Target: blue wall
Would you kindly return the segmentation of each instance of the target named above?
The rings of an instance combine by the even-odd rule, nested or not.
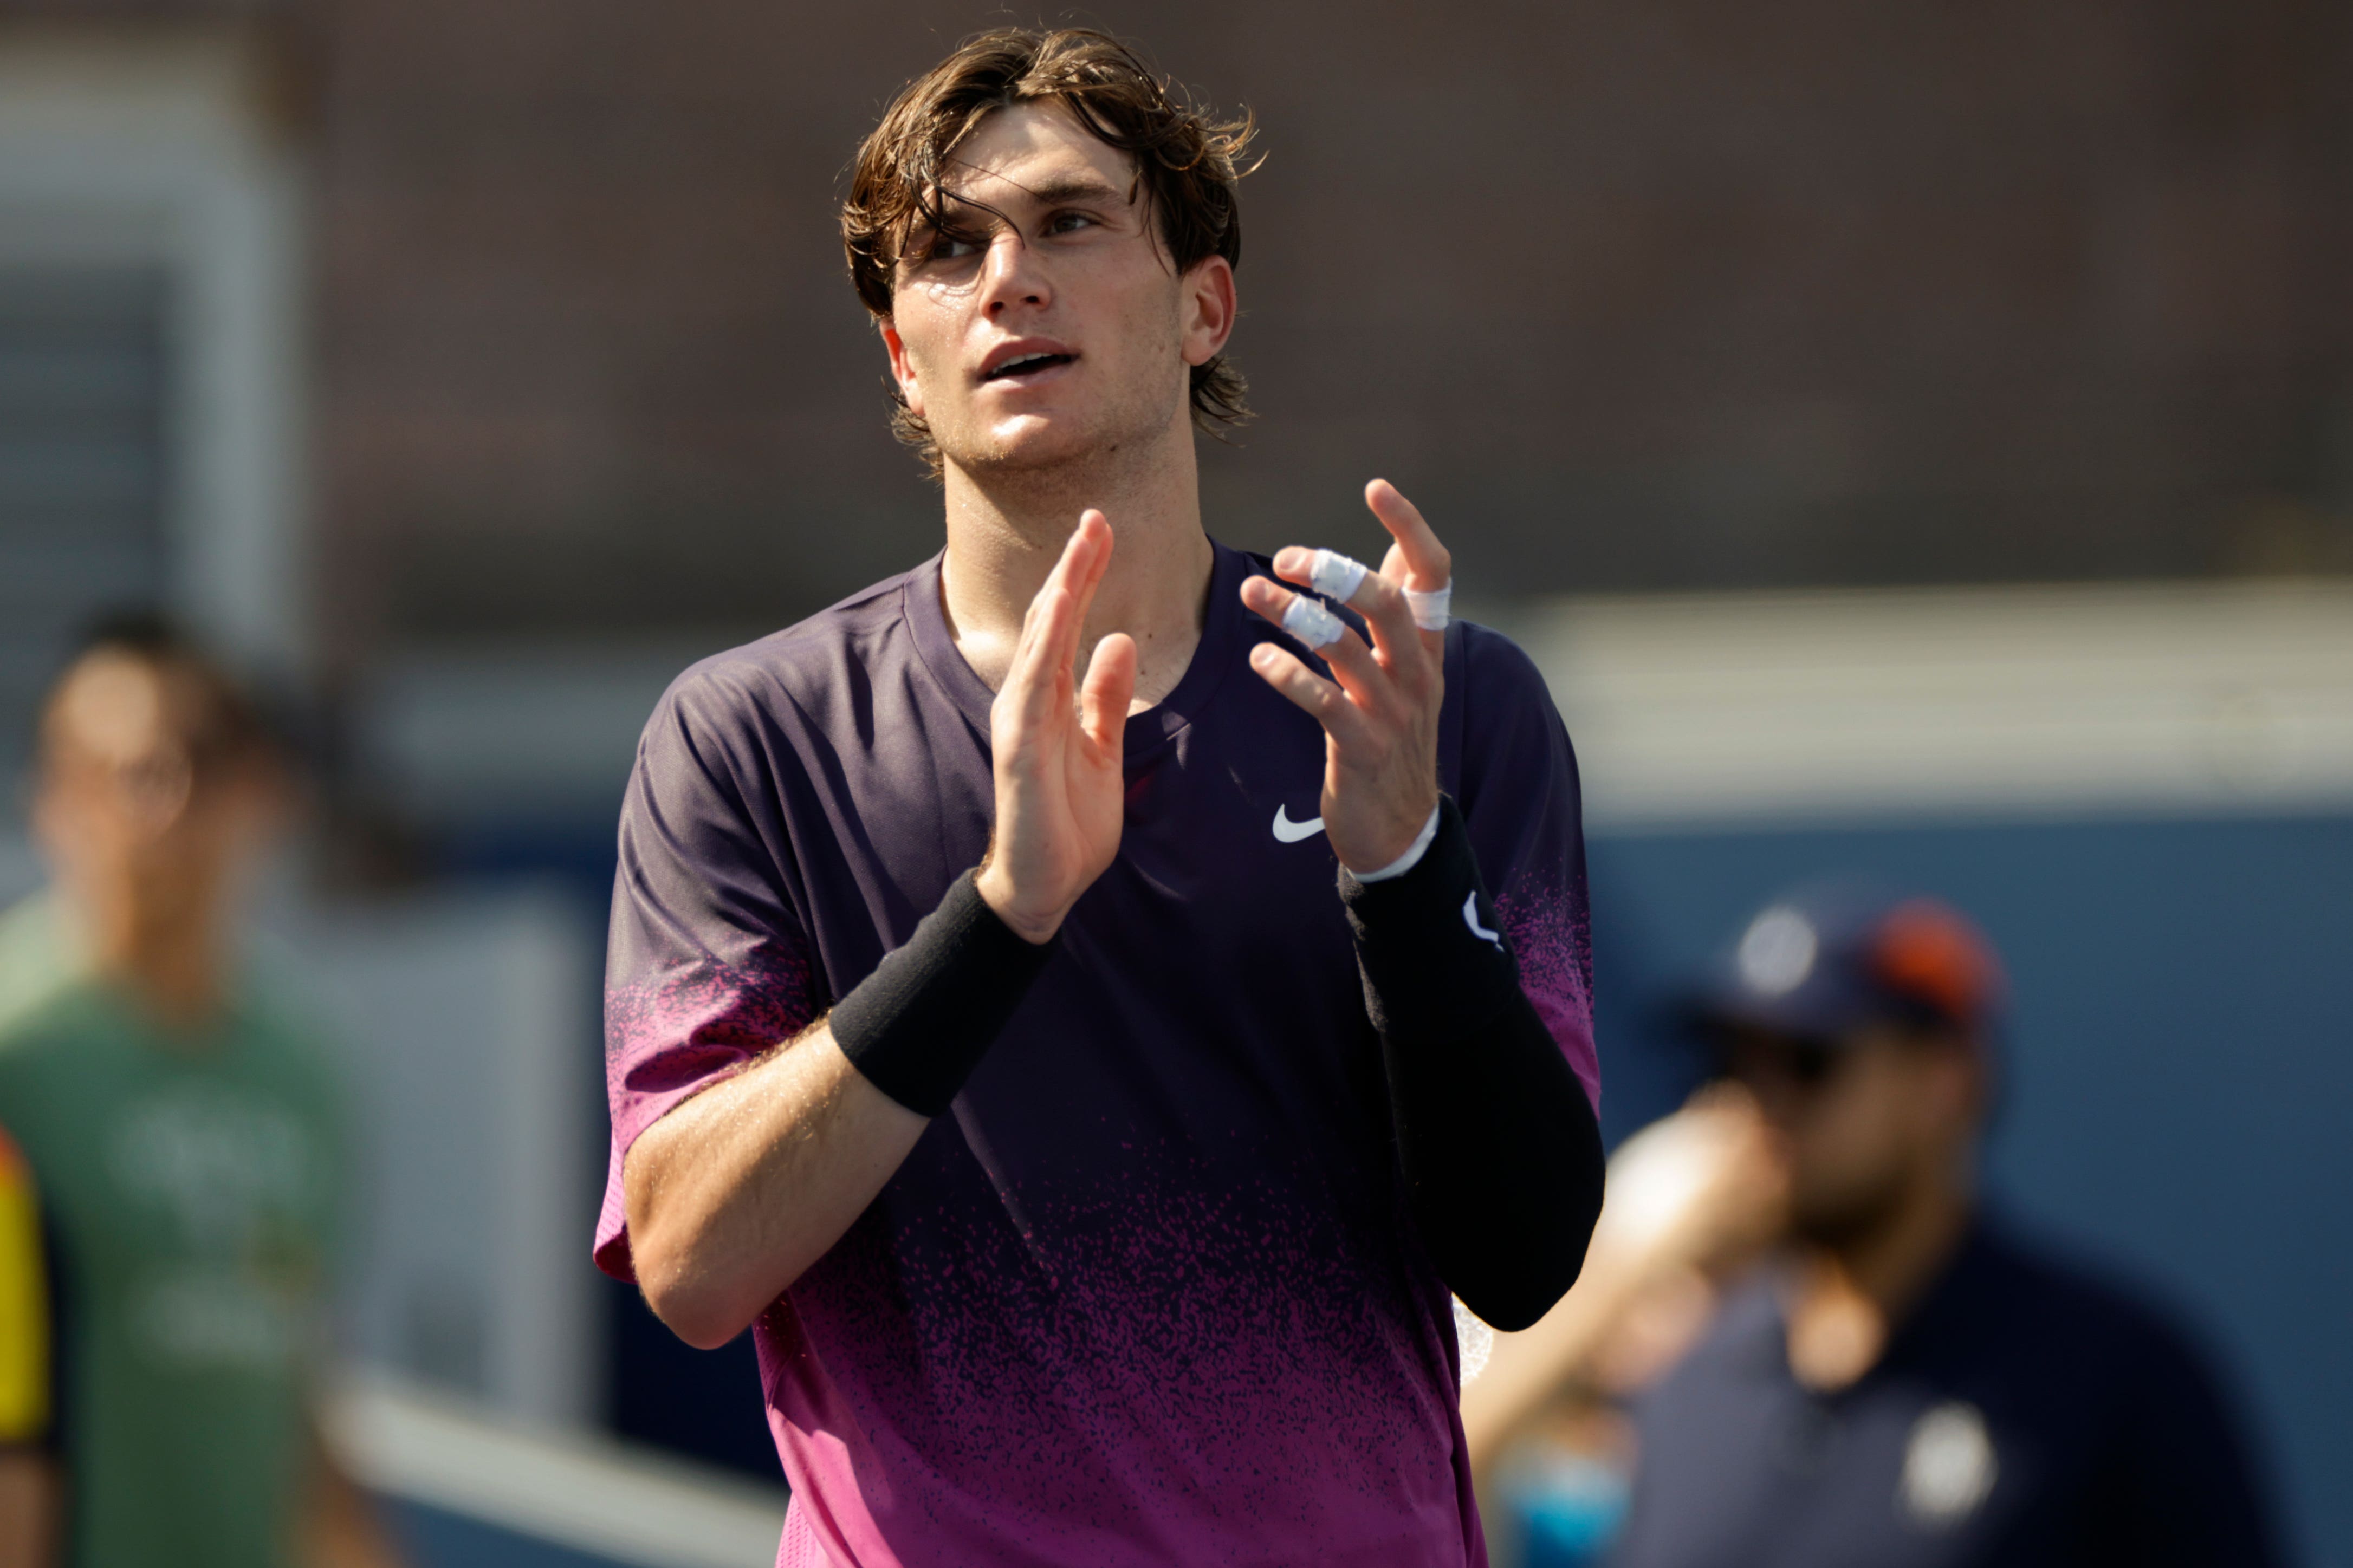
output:
[[[1693,1068],[1662,1036],[1652,1010],[1668,986],[1780,888],[1825,874],[1855,874],[1944,896],[1981,920],[2009,963],[2016,993],[2007,1102],[1991,1147],[1992,1186],[2013,1212],[2157,1285],[2220,1354],[2272,1459],[2284,1513],[2313,1563],[2353,1568],[2353,817],[2221,821],[2052,824],[1598,837],[1591,847],[1597,977],[1605,1056],[1605,1123],[1617,1135],[1673,1106]]]

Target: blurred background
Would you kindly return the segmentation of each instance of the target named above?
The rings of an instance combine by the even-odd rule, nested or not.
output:
[[[1943,893],[1984,921],[2014,972],[2018,1023],[1992,1178],[2013,1209],[2162,1287],[2246,1388],[2289,1524],[2310,1562],[2353,1566],[2353,9],[2318,0],[2007,4],[1195,4],[1050,13],[1124,32],[1213,102],[1257,111],[1269,161],[1247,184],[1240,363],[1261,419],[1203,461],[1209,527],[1232,544],[1373,547],[1361,481],[1394,478],[1455,547],[1464,594],[1537,655],[1577,740],[1588,782],[1607,1129],[1614,1139],[1678,1104],[1696,1069],[1654,1026],[1660,991],[1787,881],[1852,870]],[[638,724],[691,658],[786,624],[938,548],[937,496],[887,433],[881,351],[845,279],[831,208],[849,154],[897,86],[976,27],[1042,16],[961,5],[574,0],[0,0],[0,771],[22,772],[36,697],[93,614],[160,602],[233,651],[301,712],[319,763],[308,838],[269,901],[272,956],[339,1026],[370,1118],[368,1223],[350,1292],[353,1447],[444,1562],[498,1540],[498,1561],[765,1562],[780,1488],[747,1348],[689,1352],[587,1261],[606,1139],[596,1001],[616,808]],[[616,1535],[561,1524],[598,1494],[722,1525]],[[0,826],[0,897],[37,885],[15,792]]]

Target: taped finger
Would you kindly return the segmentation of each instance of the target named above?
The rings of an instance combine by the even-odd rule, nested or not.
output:
[[[1303,595],[1295,595],[1281,617],[1281,627],[1312,651],[1318,651],[1338,641],[1346,630],[1345,623],[1319,602]]]
[[[1427,632],[1443,632],[1450,624],[1451,581],[1451,575],[1442,587],[1428,592],[1419,592],[1409,588],[1402,591],[1417,626]]]
[[[1366,565],[1349,557],[1328,550],[1319,549],[1314,552],[1310,575],[1310,585],[1315,592],[1340,604],[1350,602],[1370,570]]]

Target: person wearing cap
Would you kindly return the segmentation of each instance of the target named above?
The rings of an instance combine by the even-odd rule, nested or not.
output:
[[[2021,1234],[1978,1194],[1978,1147],[1995,1100],[2005,985],[1995,952],[1970,921],[1941,902],[1814,889],[1776,901],[1752,919],[1698,993],[1692,1016],[1729,1079],[1620,1151],[1586,1277],[1546,1324],[1499,1344],[1487,1378],[1463,1398],[1475,1463],[1486,1468],[1563,1384],[1630,1394],[1632,1487],[1607,1560],[1617,1568],[1900,1568],[1911,1564],[2274,1564],[2281,1551],[2232,1413],[2212,1369],[2163,1310]],[[1710,1305],[1665,1354],[1653,1342],[1675,1280],[1704,1280]]]

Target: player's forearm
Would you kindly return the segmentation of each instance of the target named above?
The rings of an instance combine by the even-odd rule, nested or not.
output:
[[[1539,1320],[1577,1281],[1601,1204],[1604,1162],[1598,1124],[1580,1084],[1535,1013],[1522,1000],[1521,1006],[1457,1037],[1385,1038],[1385,1050],[1400,1160],[1417,1226],[1443,1279],[1475,1313],[1500,1330],[1521,1331]]]
[[[1078,637],[1110,557],[1111,533],[1100,511],[1085,512],[1025,622],[1010,673],[991,709],[997,806],[986,892],[974,873],[958,879],[907,941],[840,999],[824,1023],[755,1067],[684,1103],[638,1139],[623,1174],[637,1276],[656,1312],[691,1344],[715,1346],[741,1331],[842,1236],[897,1170],[931,1119],[944,1112],[1054,952],[1060,920],[1116,853],[1124,815],[1123,731],[1136,667],[1133,643],[1121,633],[1103,637],[1082,684],[1074,674]]]
[[[928,1120],[890,1099],[857,1070],[821,1023],[744,1071],[682,1103],[641,1134],[629,1153],[623,1175],[632,1252],[638,1280],[655,1313],[685,1341],[704,1349],[734,1338],[837,1241],[887,1183],[918,1140]]]
[[[689,1342],[708,1347],[733,1338],[837,1241],[897,1170],[931,1119],[944,1113],[1057,949],[1025,938],[991,907],[970,874],[958,879],[907,941],[847,994],[820,1024],[742,1074],[683,1103],[639,1138],[623,1176],[637,1275],[657,1313]]]
[[[1575,1282],[1602,1200],[1603,1158],[1597,1121],[1580,1083],[1519,984],[1517,967],[1495,930],[1466,828],[1450,800],[1421,859],[1402,874],[1367,883],[1345,876],[1342,883],[1373,1021],[1381,1033],[1401,1171],[1421,1241],[1448,1285],[1480,1318],[1500,1329],[1519,1331],[1536,1321]]]

